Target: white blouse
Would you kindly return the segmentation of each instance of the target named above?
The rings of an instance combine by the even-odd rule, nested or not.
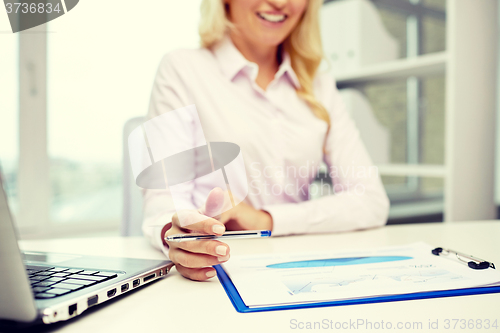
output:
[[[210,50],[205,48],[174,51],[164,56],[159,66],[152,91],[148,117],[153,118],[166,112],[195,104],[206,141],[222,141],[237,143],[242,151],[247,175],[249,192],[244,201],[256,208],[269,212],[273,219],[273,236],[307,233],[339,232],[385,225],[388,216],[389,202],[376,168],[373,164],[361,140],[358,130],[346,111],[333,78],[327,74],[318,74],[314,83],[316,97],[329,112],[331,120],[331,128],[327,135],[327,124],[316,117],[306,103],[297,96],[295,88],[300,86],[286,53],[273,81],[264,91],[254,82],[258,72],[258,65],[245,59],[227,36]],[[143,232],[155,247],[160,248],[168,257],[168,248],[164,246],[160,234],[163,227],[170,222],[175,209],[168,190],[144,190],[144,211]],[[310,185],[316,175],[321,162],[325,162],[333,182],[334,193],[310,201]],[[194,209],[201,207],[203,203],[195,184],[186,194]]]

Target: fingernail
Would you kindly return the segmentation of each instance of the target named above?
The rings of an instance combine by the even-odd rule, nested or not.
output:
[[[227,261],[229,259],[229,255],[222,257],[218,257],[218,261],[220,262]]]
[[[225,246],[221,245],[216,247],[216,253],[220,255],[225,256],[227,253],[227,248]]]
[[[216,275],[216,271],[215,270],[211,270],[207,272],[206,271],[206,276],[207,278],[211,278],[215,276]]]
[[[217,224],[212,227],[212,231],[217,234],[223,234],[225,231],[225,227],[219,224]]]

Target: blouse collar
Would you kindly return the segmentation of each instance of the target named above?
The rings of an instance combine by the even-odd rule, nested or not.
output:
[[[251,79],[255,81],[258,71],[258,65],[247,60],[234,45],[230,37],[226,34],[223,39],[214,46],[212,50],[216,58],[223,73],[229,80],[233,80],[235,76],[243,70],[247,70]],[[275,80],[278,80],[282,75],[287,74],[288,77],[293,85],[296,89],[300,88],[300,83],[291,65],[291,60],[288,53],[284,51],[283,59],[275,76]]]

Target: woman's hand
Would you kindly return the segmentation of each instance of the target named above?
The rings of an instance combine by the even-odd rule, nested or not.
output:
[[[173,242],[167,242],[169,249],[169,258],[175,263],[177,271],[185,277],[193,280],[202,281],[206,280],[215,276],[217,271],[211,266],[226,262],[229,258],[229,245],[216,240],[203,240],[201,241]],[[167,236],[179,234],[200,233],[215,235],[222,235],[226,230],[224,224],[215,219],[207,215],[218,215],[224,204],[224,193],[219,187],[211,191],[203,208],[198,211],[179,212],[174,215],[172,219],[172,227],[164,234]]]
[[[221,214],[220,221],[225,224],[227,230],[272,230],[273,224],[272,218],[270,214],[262,210],[258,210],[243,202],[240,202],[239,204],[227,211]]]

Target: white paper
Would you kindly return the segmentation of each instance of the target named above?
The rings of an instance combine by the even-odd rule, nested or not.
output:
[[[474,270],[459,262],[430,254],[433,247],[424,243],[416,243],[411,245],[363,250],[337,252],[307,252],[296,254],[282,254],[234,256],[222,266],[231,279],[246,305],[250,307],[260,307],[298,303],[319,302],[421,292],[478,287],[500,283],[500,272],[490,268],[483,270]],[[342,259],[346,264],[341,264]]]

